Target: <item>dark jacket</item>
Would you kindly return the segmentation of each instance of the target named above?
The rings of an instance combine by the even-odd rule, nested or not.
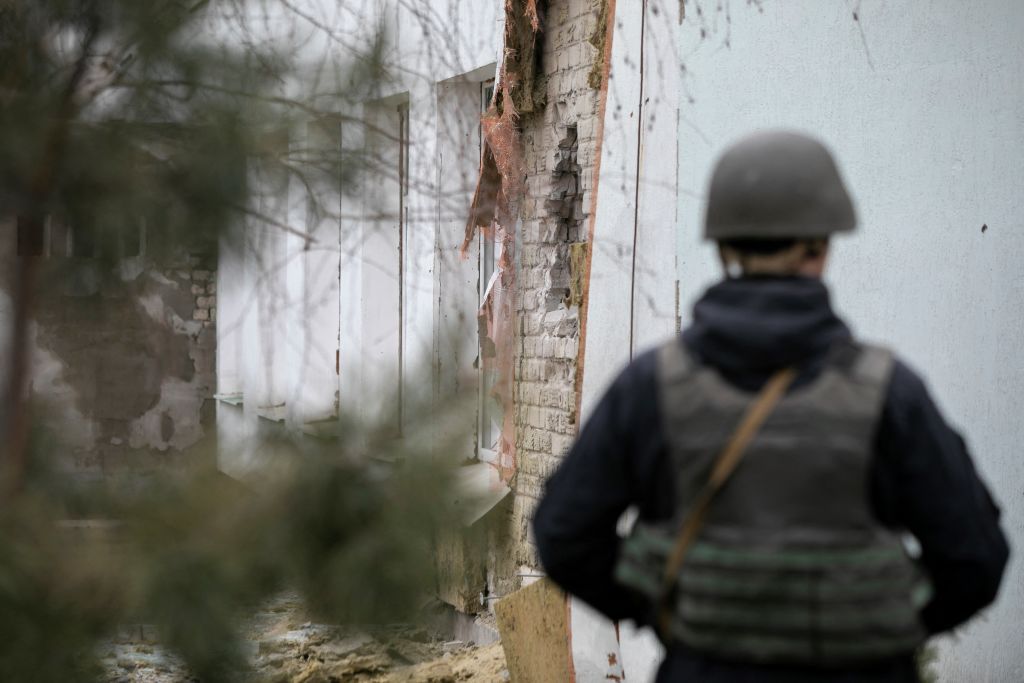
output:
[[[616,522],[627,507],[636,505],[641,519],[652,521],[670,518],[678,505],[656,402],[655,354],[641,354],[621,373],[593,411],[568,455],[549,481],[533,522],[539,558],[552,580],[610,617],[650,625],[650,606],[614,581],[611,573],[619,550]],[[1008,547],[998,521],[1000,513],[976,473],[962,438],[943,419],[919,376],[897,360],[877,433],[875,459],[871,467],[870,495],[873,511],[884,525],[911,532],[921,545],[923,564],[934,585],[934,597],[922,612],[923,623],[934,634],[959,625],[994,600],[1008,556]],[[693,323],[680,340],[700,362],[712,365],[733,385],[755,392],[776,369],[793,364],[801,369],[795,387],[816,377],[832,344],[851,338],[847,326],[832,312],[826,287],[819,280],[802,278],[744,278],[727,280],[709,289],[695,306]],[[657,681],[760,682],[916,681],[912,654],[857,671],[832,671],[763,667],[714,660],[674,644],[660,670]]]

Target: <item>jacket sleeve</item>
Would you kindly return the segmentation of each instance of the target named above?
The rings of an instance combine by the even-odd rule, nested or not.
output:
[[[920,378],[902,363],[896,362],[877,437],[877,459],[873,470],[872,493],[874,506],[882,522],[892,526],[905,528],[917,538],[921,548],[921,560],[932,581],[934,595],[921,614],[928,632],[936,633],[950,629],[965,621],[995,599],[1009,554],[1006,538],[999,524],[999,510],[975,470],[964,441],[943,419]]]
[[[653,355],[642,357],[619,376],[592,413],[560,466],[548,481],[534,517],[534,534],[541,563],[550,578],[568,592],[582,599],[611,619],[633,619],[642,622],[647,609],[642,599],[615,582],[613,572],[620,544],[616,523],[630,504],[637,503],[638,479],[648,479],[652,476],[644,473],[654,462],[658,447],[657,411],[654,407]]]

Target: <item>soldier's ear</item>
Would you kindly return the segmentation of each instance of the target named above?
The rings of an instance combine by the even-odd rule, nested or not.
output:
[[[720,243],[717,245],[720,262],[721,262],[724,274],[727,278],[734,279],[742,276],[743,270],[738,253],[734,250]]]
[[[827,261],[829,243],[827,239],[815,239],[807,242],[803,244],[803,253],[800,264],[798,268],[798,274],[809,277],[820,278],[823,276]]]
[[[805,249],[806,257],[811,258],[817,258],[823,256],[827,251],[829,244],[828,238],[822,239],[809,240],[805,242]]]

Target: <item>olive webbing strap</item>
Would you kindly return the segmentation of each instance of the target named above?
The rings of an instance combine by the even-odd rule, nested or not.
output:
[[[673,610],[669,602],[678,571],[681,567],[687,551],[701,529],[712,500],[734,471],[741,460],[748,446],[795,378],[797,372],[792,368],[784,368],[773,375],[764,386],[723,449],[717,457],[707,482],[702,489],[688,515],[683,522],[665,566],[662,580],[661,603],[658,607],[658,628],[666,642],[670,639],[670,627]]]

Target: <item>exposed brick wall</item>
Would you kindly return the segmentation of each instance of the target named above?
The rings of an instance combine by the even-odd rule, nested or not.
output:
[[[192,319],[203,322],[204,327],[208,327],[216,323],[216,271],[199,269],[191,271],[190,276],[192,283],[191,292],[195,299],[195,308]]]
[[[517,470],[511,516],[511,548],[517,567],[538,565],[529,529],[530,521],[546,480],[570,445],[577,430],[575,407],[576,362],[579,345],[578,293],[574,293],[572,255],[585,238],[595,156],[598,106],[598,92],[588,84],[588,76],[598,52],[590,43],[600,13],[600,0],[549,0],[545,24],[543,59],[547,97],[543,113],[522,120],[529,187],[522,208],[522,229],[519,255],[518,346],[515,365],[516,395]]]

